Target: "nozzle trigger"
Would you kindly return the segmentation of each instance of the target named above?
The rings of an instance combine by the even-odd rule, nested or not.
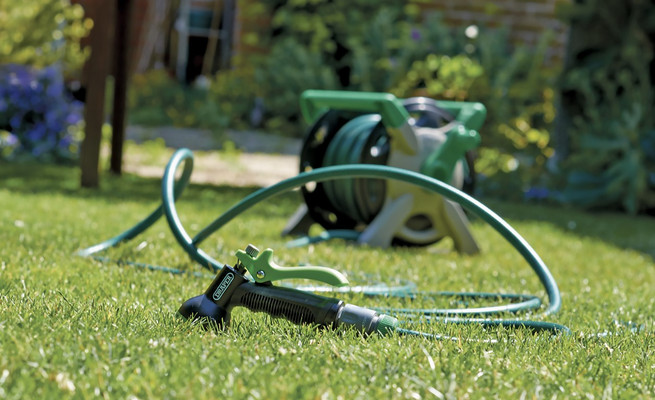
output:
[[[242,263],[257,283],[263,283],[286,279],[309,279],[325,283],[334,286],[340,287],[348,285],[348,280],[344,275],[334,269],[318,266],[309,266],[283,267],[276,264],[272,261],[273,250],[269,248],[260,253],[254,246],[249,245],[246,251],[241,250],[237,250],[236,255],[237,259]]]

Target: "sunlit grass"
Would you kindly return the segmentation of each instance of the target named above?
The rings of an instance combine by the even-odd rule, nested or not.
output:
[[[652,397],[655,393],[653,318],[655,311],[655,219],[614,214],[586,214],[577,211],[521,204],[488,202],[531,243],[552,271],[562,291],[563,309],[549,320],[570,326],[574,334],[554,339],[522,330],[485,332],[479,326],[424,325],[423,330],[460,337],[457,342],[398,337],[364,337],[353,331],[337,332],[295,325],[236,308],[231,327],[223,333],[206,332],[174,318],[181,302],[204,291],[210,280],[176,276],[75,257],[74,252],[122,232],[157,206],[160,182],[128,175],[121,178],[104,176],[100,190],[78,189],[79,170],[66,167],[0,164],[0,398],[106,397],[111,398],[367,398],[585,398]],[[445,243],[427,248],[382,250],[355,246],[340,241],[286,250],[280,231],[301,198],[294,192],[255,207],[202,243],[202,248],[221,262],[234,263],[234,251],[250,243],[275,249],[278,263],[285,265],[308,263],[330,266],[363,281],[370,273],[380,280],[410,279],[422,290],[474,291],[545,294],[533,272],[514,250],[490,228],[475,220],[472,228],[484,252],[477,256],[459,256]],[[130,243],[108,252],[111,257],[199,271],[178,246],[162,220],[151,229]],[[254,189],[192,185],[178,202],[182,221],[192,235]],[[394,301],[346,295],[343,299],[368,307]],[[642,327],[640,333],[632,333],[615,321],[632,322]],[[501,342],[493,345],[465,339],[500,338]],[[596,337],[597,332],[612,332],[610,336]]]

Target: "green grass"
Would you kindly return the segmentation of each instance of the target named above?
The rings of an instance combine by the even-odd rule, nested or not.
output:
[[[486,332],[476,326],[433,325],[424,327],[427,332],[451,334],[464,339],[456,342],[399,337],[363,337],[354,331],[338,332],[297,325],[236,309],[231,327],[223,333],[206,332],[174,317],[181,302],[204,291],[210,279],[188,278],[74,257],[74,251],[113,236],[146,215],[157,203],[160,182],[132,176],[120,178],[104,176],[101,190],[78,189],[79,172],[73,168],[0,164],[0,398],[230,398],[295,399],[410,398],[649,398],[655,396],[655,341],[652,330],[655,312],[655,219],[614,214],[587,214],[572,210],[528,205],[490,202],[532,245],[550,267],[562,290],[563,309],[549,320],[569,326],[575,334],[554,339],[520,330]],[[277,261],[284,266],[307,262],[334,267],[356,278],[359,272],[375,272],[380,279],[409,278],[423,290],[483,291],[545,294],[530,268],[494,231],[477,221],[472,226],[484,252],[479,256],[465,257],[450,251],[447,243],[428,248],[381,250],[335,242],[286,251],[280,230],[300,199],[292,192],[254,208],[208,239],[201,248],[221,261],[233,263],[235,250],[248,244],[276,248]],[[134,241],[108,253],[113,258],[198,270],[176,244],[163,220]],[[253,189],[191,185],[178,204],[182,220],[192,235]],[[613,321],[631,321],[644,326],[642,333],[633,334]],[[384,300],[344,296],[345,300],[366,306],[378,305]],[[486,344],[466,339],[500,337],[499,344]],[[611,336],[597,338],[593,333],[611,331]]]

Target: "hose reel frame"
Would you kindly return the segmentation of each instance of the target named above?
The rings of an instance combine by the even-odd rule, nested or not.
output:
[[[310,128],[302,147],[300,157],[300,173],[326,166],[344,164],[364,164],[385,165],[389,162],[390,136],[378,115],[377,122],[373,125],[376,114],[330,109],[318,118]],[[310,218],[327,230],[353,230],[370,223],[382,208],[386,197],[387,185],[384,179],[356,179],[305,185],[300,189]],[[414,118],[410,119],[411,126],[419,128],[448,129],[458,122],[449,112],[439,107],[433,99],[422,97],[414,97],[403,100],[403,106]],[[468,193],[472,192],[475,181],[474,159],[472,151],[467,151],[465,158],[467,171],[462,188]],[[422,231],[432,229],[432,224],[429,219],[421,216],[413,216],[407,223],[407,229]],[[438,237],[419,243],[394,237],[391,244],[406,246],[422,246],[438,242],[442,237]],[[350,129],[347,124],[353,125]]]

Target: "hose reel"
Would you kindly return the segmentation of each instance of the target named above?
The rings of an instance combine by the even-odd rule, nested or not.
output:
[[[401,101],[391,94],[312,90],[304,92],[301,98],[301,108],[304,118],[312,124],[303,143],[300,158],[300,173],[323,167],[348,164],[372,164],[393,166],[419,172],[460,188],[471,190],[474,180],[474,173],[470,151],[480,144],[479,129],[486,115],[486,108],[480,103],[437,101],[423,97],[411,98]],[[457,250],[464,253],[475,253],[480,250],[468,228],[468,220],[460,206],[435,194],[401,182],[362,178],[338,180],[304,186],[301,190],[305,202],[288,222],[282,234],[307,234],[312,224],[317,223],[329,231],[355,231],[359,242],[375,246],[404,245],[421,246],[433,244],[445,237],[451,237]]]

